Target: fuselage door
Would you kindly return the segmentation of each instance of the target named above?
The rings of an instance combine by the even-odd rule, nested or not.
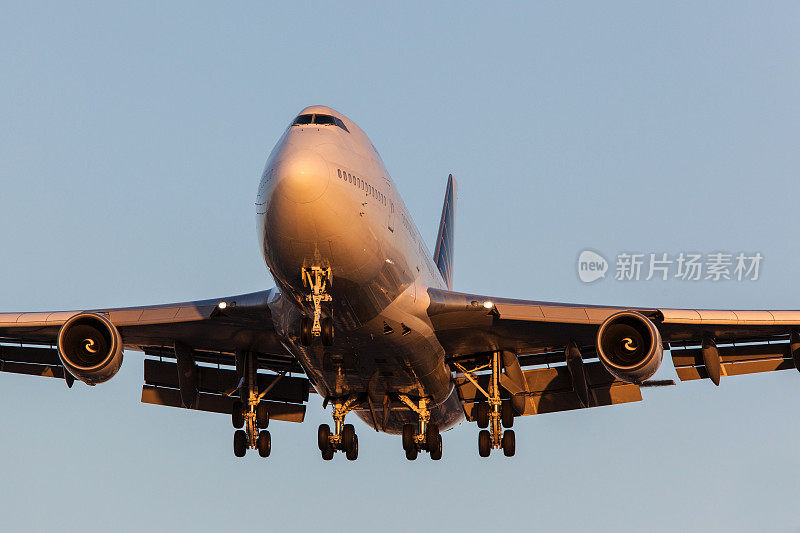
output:
[[[391,182],[388,178],[384,177],[387,194],[387,227],[390,232],[394,233],[395,229],[395,207],[392,198]]]

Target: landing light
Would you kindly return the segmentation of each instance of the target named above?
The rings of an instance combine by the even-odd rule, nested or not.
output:
[[[483,308],[490,309],[494,307],[494,306],[493,302],[489,301],[485,301],[483,305],[485,307]]]
[[[218,308],[221,310],[223,310],[227,308],[227,302],[223,301],[218,303]]]

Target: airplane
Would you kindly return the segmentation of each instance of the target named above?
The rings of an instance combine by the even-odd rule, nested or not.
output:
[[[457,183],[452,175],[448,178],[434,254],[430,253],[370,138],[353,121],[329,107],[313,106],[303,109],[289,125],[270,154],[262,174],[255,204],[259,242],[265,263],[277,286],[268,290],[208,300],[137,307],[71,311],[0,314],[0,372],[58,378],[71,388],[76,380],[92,386],[109,381],[121,367],[126,349],[145,354],[141,402],[224,414],[232,418],[234,455],[241,457],[253,449],[262,457],[271,456],[270,420],[302,422],[312,393],[332,408],[333,427],[322,423],[317,432],[317,445],[324,461],[341,451],[350,461],[358,458],[358,436],[346,416],[352,413],[374,430],[400,436],[407,460],[415,460],[421,451],[438,461],[443,453],[442,433],[466,421],[478,424],[478,455],[488,457],[494,449],[509,457],[515,454],[514,422],[517,417],[641,401],[641,387],[675,384],[652,379],[669,349],[679,380],[708,379],[716,385],[726,376],[800,368],[800,311],[712,310],[586,305],[500,298],[452,291]]]

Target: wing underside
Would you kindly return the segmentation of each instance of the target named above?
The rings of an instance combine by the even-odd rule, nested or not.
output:
[[[721,377],[800,368],[800,311],[730,311],[578,305],[505,299],[430,289],[429,315],[456,377],[456,382],[467,418],[473,419],[473,406],[487,397],[479,389],[489,390],[491,354],[498,352],[514,354],[512,368],[502,367],[501,384],[505,378],[508,387],[502,387],[502,398],[525,397],[524,408],[521,403],[517,413],[527,415],[630,402],[641,400],[640,385],[620,381],[609,374],[597,358],[596,337],[601,324],[609,317],[621,311],[636,311],[651,320],[658,329],[665,349],[669,350],[678,378],[683,381],[709,378],[718,384]],[[568,353],[572,344],[584,364],[570,368]],[[648,382],[643,385],[666,385],[672,382]]]
[[[142,402],[147,403],[229,414],[239,397],[243,360],[251,360],[260,390],[270,390],[260,398],[267,405],[273,419],[299,422],[303,420],[310,387],[298,362],[283,346],[275,333],[268,304],[277,295],[273,290],[225,298],[145,307],[110,309],[87,311],[106,317],[119,331],[126,350],[142,351],[145,356]],[[40,313],[0,313],[0,372],[4,372],[62,379],[71,387],[75,380],[62,364],[56,345],[59,330],[66,321],[83,311]],[[179,368],[192,377],[191,390],[187,392],[187,379],[182,379]]]

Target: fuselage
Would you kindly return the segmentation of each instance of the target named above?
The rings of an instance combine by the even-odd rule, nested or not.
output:
[[[333,401],[366,392],[376,411],[356,411],[371,426],[376,413],[379,428],[395,433],[417,417],[412,411],[392,408],[386,421],[382,420],[382,406],[400,393],[436,405],[430,415],[442,430],[453,426],[464,417],[444,360],[445,354],[434,333],[427,314],[429,287],[444,288],[443,280],[380,157],[370,140],[356,124],[332,109],[320,105],[304,109],[293,124],[289,126],[272,151],[263,172],[256,201],[259,238],[265,261],[283,296],[272,304],[276,330],[289,350],[298,358],[319,393]],[[332,279],[328,291],[332,299],[326,310],[333,320],[336,340],[332,346],[303,346],[299,340],[301,319],[313,311],[300,272],[309,267],[330,268]]]

